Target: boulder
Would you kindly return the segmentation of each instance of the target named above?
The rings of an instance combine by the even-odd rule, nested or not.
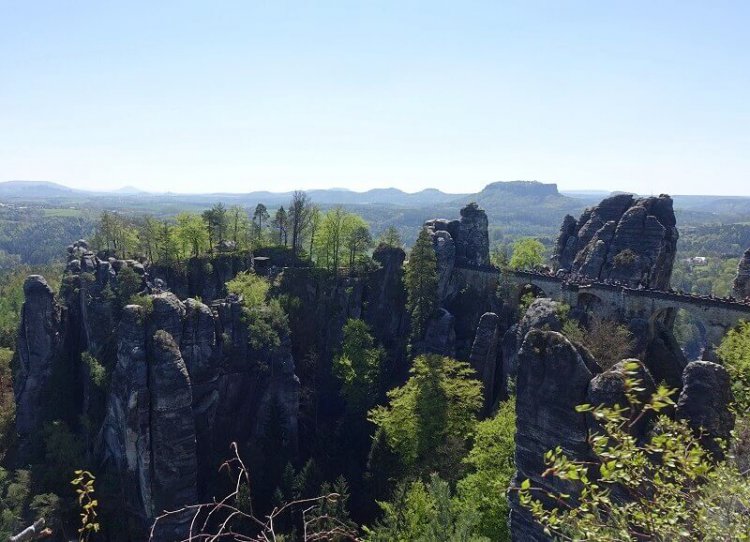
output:
[[[501,345],[502,353],[502,372],[499,387],[499,394],[504,398],[507,394],[507,380],[516,376],[518,363],[518,353],[525,336],[533,329],[543,329],[558,332],[562,330],[562,323],[560,319],[561,304],[548,298],[537,298],[530,304],[520,322],[509,329],[503,337]]]
[[[729,374],[724,367],[709,361],[693,361],[686,366],[682,376],[683,386],[678,400],[676,413],[678,418],[686,420],[691,427],[700,435],[703,447],[710,451],[718,459],[723,458],[723,451],[716,438],[728,442],[734,427],[735,418],[730,408],[734,398],[731,390]]]
[[[639,360],[630,359],[619,362],[606,371],[593,377],[589,385],[587,397],[587,403],[596,406],[603,405],[607,407],[618,405],[625,408],[629,404],[625,393],[626,387],[626,380],[628,376],[638,381],[640,390],[635,393],[641,405],[649,401],[656,390],[656,386],[650,372]],[[653,418],[653,413],[647,413],[632,428],[632,434],[640,438],[644,438]],[[588,416],[589,428],[591,432],[601,432],[601,426],[592,416]],[[625,366],[630,363],[638,365],[630,376]]]

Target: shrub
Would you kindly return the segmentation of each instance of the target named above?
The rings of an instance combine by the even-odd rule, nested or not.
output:
[[[678,541],[705,540],[748,540],[750,517],[750,485],[732,462],[716,462],[685,422],[676,422],[660,415],[650,436],[644,442],[629,430],[647,412],[657,413],[674,404],[670,397],[674,392],[661,385],[645,405],[638,398],[641,384],[636,378],[638,363],[626,365],[625,408],[617,404],[613,407],[582,405],[576,410],[588,413],[599,422],[602,432],[593,434],[589,439],[593,455],[585,461],[573,460],[559,447],[544,454],[546,469],[540,476],[558,478],[550,487],[577,488],[579,496],[533,486],[530,480],[524,480],[518,489],[520,501],[551,536],[564,540],[613,542],[623,540],[671,540]]]
[[[233,294],[240,295],[243,299],[243,305],[250,309],[262,306],[266,301],[270,287],[268,280],[251,272],[243,272],[238,274],[235,278],[226,283],[227,292]]]

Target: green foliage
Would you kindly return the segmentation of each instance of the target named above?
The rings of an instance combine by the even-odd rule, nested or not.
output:
[[[515,448],[515,401],[511,400],[502,404],[497,414],[492,418],[480,422],[477,426],[473,445],[464,461],[472,471],[458,482],[457,489],[459,503],[467,512],[472,511],[478,514],[478,522],[476,532],[494,541],[501,542],[509,541],[508,518],[509,508],[506,492],[515,470],[514,458]]]
[[[153,311],[153,297],[150,295],[144,295],[138,294],[131,297],[128,303],[130,305],[136,305],[142,307],[145,315],[150,315]]]
[[[342,381],[342,393],[350,411],[356,414],[365,414],[367,410],[373,406],[377,398],[380,376],[381,365],[385,356],[383,349],[375,347],[374,340],[366,323],[358,319],[349,319],[345,325],[343,331],[344,335],[341,354],[334,359],[333,373]]]
[[[491,264],[497,268],[502,270],[508,268],[510,264],[510,258],[511,248],[508,244],[502,243],[498,243],[493,246],[490,255]]]
[[[449,471],[454,469],[462,450],[453,444],[463,445],[473,435],[476,424],[476,415],[482,404],[481,383],[474,379],[474,372],[467,363],[436,355],[425,355],[416,358],[410,371],[410,377],[404,385],[388,392],[389,405],[379,406],[370,411],[370,420],[384,431],[387,443],[398,456],[406,467],[416,474],[428,472],[435,468],[447,467]]]
[[[123,266],[117,274],[117,280],[114,292],[119,306],[123,307],[129,303],[134,296],[142,290],[143,284],[142,277],[129,266]]]
[[[267,279],[249,271],[237,274],[233,280],[226,282],[226,288],[228,293],[239,295],[243,298],[243,306],[250,308],[255,308],[263,306],[266,301],[270,287],[270,283]]]
[[[179,214],[175,217],[176,224],[174,234],[176,240],[181,250],[181,254],[186,257],[197,257],[204,253],[208,244],[208,234],[201,216],[195,213],[184,212]]]
[[[577,411],[589,413],[598,423],[602,430],[589,438],[594,457],[589,461],[571,460],[560,447],[545,454],[546,471],[541,475],[559,479],[555,487],[576,487],[580,492],[578,499],[566,493],[549,493],[525,480],[518,489],[520,501],[551,534],[563,540],[614,542],[624,540],[717,541],[750,539],[750,486],[731,461],[716,463],[710,453],[702,448],[698,440],[686,423],[673,421],[661,415],[654,429],[644,443],[629,431],[647,413],[659,414],[664,408],[673,406],[672,391],[661,385],[648,402],[642,404],[637,396],[643,389],[636,377],[638,367],[635,363],[627,367],[625,408],[581,405]]]
[[[514,243],[512,256],[508,265],[513,269],[521,270],[522,269],[533,269],[544,264],[545,249],[544,245],[536,239],[532,238],[522,238]]]
[[[317,493],[321,498],[317,500],[310,513],[309,522],[314,531],[330,533],[325,539],[329,542],[342,542],[351,540],[351,537],[341,533],[356,532],[356,524],[351,520],[348,505],[350,494],[348,484],[343,476],[339,476],[334,483],[324,482]]]
[[[419,341],[424,337],[428,323],[438,306],[438,283],[436,254],[429,233],[426,228],[423,227],[410,254],[405,273],[405,284],[407,291],[407,308],[411,317],[411,336],[413,341]]]
[[[88,471],[82,470],[75,470],[75,477],[71,482],[78,496],[78,504],[80,508],[81,526],[78,530],[80,542],[85,542],[89,540],[92,534],[99,532],[100,526],[97,520],[97,512],[98,502],[94,496],[95,490],[94,488],[95,476]]]
[[[606,370],[627,357],[633,347],[634,337],[627,327],[612,320],[593,317],[587,329],[583,329],[574,321],[563,318],[563,332],[569,339],[582,345],[588,349],[602,368]]]
[[[222,203],[217,203],[210,208],[204,211],[201,216],[203,220],[206,231],[208,237],[209,251],[213,251],[217,245],[226,239],[227,232],[229,223],[227,211],[225,207]]]
[[[750,322],[742,322],[738,327],[729,331],[722,341],[717,350],[717,354],[723,362],[731,377],[734,396],[738,412],[746,413],[750,407]]]
[[[24,522],[30,498],[31,473],[26,470],[21,470],[10,472],[0,467],[0,539],[7,540],[13,535],[25,527]]]
[[[92,355],[88,352],[84,352],[81,357],[84,364],[87,366],[91,382],[97,387],[101,389],[105,388],[107,384],[108,378],[107,372],[104,366]]]
[[[315,239],[314,254],[317,265],[323,267],[336,274],[341,263],[342,254],[345,249],[349,251],[349,259],[351,265],[355,256],[369,245],[369,228],[367,224],[359,215],[346,211],[341,207],[335,207],[324,214],[321,219]]]
[[[288,320],[287,316],[277,299],[271,299],[268,303],[260,306],[250,307],[243,307],[242,313],[244,321],[248,328],[250,346],[256,350],[270,349],[279,347],[281,343],[281,338],[289,333]]]
[[[532,292],[530,291],[523,294],[519,302],[519,314],[524,315],[530,306],[534,301],[538,297]]]
[[[134,253],[138,246],[138,231],[136,225],[127,217],[120,213],[108,211],[103,211],[99,218],[92,241],[93,247],[99,250],[105,250],[119,257],[124,258]]]
[[[476,513],[459,505],[451,496],[449,484],[434,473],[426,484],[420,480],[405,484],[398,488],[394,497],[390,502],[378,502],[384,515],[372,528],[365,528],[365,542],[485,542],[491,539],[475,534],[478,526],[478,517]]]
[[[15,399],[12,384],[12,380],[11,361],[13,357],[13,351],[6,348],[0,348],[0,463],[3,460],[14,439],[14,434],[13,427],[15,416]]]
[[[681,259],[676,260],[670,282],[673,289],[699,295],[713,295],[719,297],[724,297],[731,294],[733,281],[736,274],[739,258],[727,258],[716,255],[708,255],[707,265],[694,265]]]
[[[390,225],[382,232],[378,239],[378,243],[391,247],[398,248],[403,248],[403,241],[400,234],[398,229],[394,226]]]

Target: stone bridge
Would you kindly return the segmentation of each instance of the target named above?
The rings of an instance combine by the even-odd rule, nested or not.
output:
[[[678,310],[683,309],[692,316],[703,334],[707,345],[712,346],[718,345],[725,333],[743,321],[750,321],[750,303],[741,301],[700,296],[666,291],[633,289],[625,286],[598,282],[572,282],[556,276],[540,272],[520,271],[512,271],[506,274],[518,286],[530,285],[537,293],[597,315],[607,318],[632,319],[637,317],[646,319],[653,322],[659,318],[671,328]],[[480,275],[484,275],[484,283],[490,278],[486,275],[493,275],[498,281],[501,273],[497,269],[485,267],[480,269],[463,268],[459,271],[468,279],[467,275],[475,275],[474,279],[466,282],[476,282]]]

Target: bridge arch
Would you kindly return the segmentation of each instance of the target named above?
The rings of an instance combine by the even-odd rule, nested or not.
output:
[[[534,298],[538,298],[549,297],[543,288],[533,283],[529,282],[521,285],[518,291],[518,296],[517,301],[520,305],[528,296],[532,296]]]

